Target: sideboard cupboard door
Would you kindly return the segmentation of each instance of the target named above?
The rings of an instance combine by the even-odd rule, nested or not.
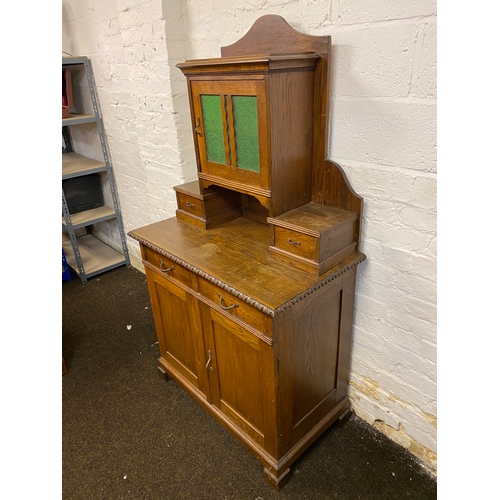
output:
[[[276,421],[273,347],[240,326],[226,316],[204,304],[200,304],[201,315],[211,362],[209,369],[210,385],[212,404],[227,418],[255,443],[273,455],[276,453]]]
[[[181,382],[195,389],[204,400],[209,399],[208,383],[202,358],[204,354],[204,346],[197,300],[183,289],[146,267],[145,268],[161,356],[158,363],[169,372],[174,373]]]
[[[195,125],[195,137],[197,141],[202,173],[218,178],[219,183],[226,184],[228,179],[234,183],[266,190],[270,189],[267,146],[269,142],[267,120],[266,86],[263,79],[232,81],[225,80],[205,81],[192,80],[191,84]]]

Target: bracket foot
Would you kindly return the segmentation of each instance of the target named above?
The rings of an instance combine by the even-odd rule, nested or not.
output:
[[[288,467],[279,477],[268,469],[264,467],[264,475],[266,479],[276,490],[280,490],[287,484],[291,477],[291,471]]]

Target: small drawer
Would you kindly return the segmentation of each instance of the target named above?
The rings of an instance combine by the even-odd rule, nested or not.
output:
[[[320,275],[332,268],[354,252],[356,246],[355,233],[357,213],[352,212],[311,202],[298,208],[285,213],[275,218],[268,218],[267,220],[271,228],[271,243],[268,250],[273,255],[282,260],[303,270]]]
[[[191,288],[196,288],[196,276],[192,273],[180,265],[174,262],[167,257],[162,255],[147,247],[142,246],[143,259],[156,268],[156,271],[160,274],[176,280]]]
[[[318,260],[318,238],[292,230],[280,227],[274,227],[275,235],[275,239],[274,246],[282,250],[295,255],[316,261]]]
[[[197,199],[193,197],[187,195],[183,193],[177,192],[177,201],[178,209],[189,213],[198,217],[203,217],[203,200]]]
[[[244,301],[239,299],[230,293],[224,290],[204,279],[198,279],[198,292],[212,302],[212,307],[221,309],[261,332],[268,337],[272,338],[272,318]]]

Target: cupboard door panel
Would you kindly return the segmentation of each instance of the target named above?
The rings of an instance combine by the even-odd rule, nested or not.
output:
[[[222,183],[226,181],[236,182],[263,189],[269,189],[270,185],[267,148],[262,146],[268,143],[267,99],[264,80],[251,80],[240,82],[225,80],[208,81],[204,80],[192,80],[191,87],[193,102],[193,117],[195,125],[195,140],[198,146],[201,171],[206,174],[220,178]]]
[[[197,301],[193,297],[182,289],[147,268],[146,269],[147,276],[161,356],[164,361],[195,387],[205,392],[199,376],[201,372],[201,360],[200,353],[204,350]]]
[[[293,382],[292,387],[293,409],[293,441],[296,442],[308,432],[312,426],[334,408],[337,402],[337,391],[340,318],[340,312],[342,293],[337,287],[322,295],[321,300],[315,300],[299,309],[294,316],[293,323],[292,350],[292,374]]]
[[[209,310],[211,337],[214,353],[214,369],[211,381],[212,401],[219,409],[260,445],[264,446],[264,419],[262,383],[263,385],[262,362],[262,344],[260,340],[222,315],[213,310]]]

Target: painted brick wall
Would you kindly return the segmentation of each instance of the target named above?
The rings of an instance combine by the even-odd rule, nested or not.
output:
[[[316,35],[332,35],[333,45],[330,122],[328,157],[342,165],[355,191],[365,198],[362,250],[369,259],[359,267],[354,328],[350,394],[354,412],[409,449],[433,469],[436,465],[437,438],[436,271],[436,0],[357,1],[353,0],[163,0],[135,1],[63,0],[63,50],[74,55],[87,55],[92,59],[126,231],[174,215],[175,201],[173,186],[196,178],[185,81],[175,64],[187,58],[219,56],[220,47],[237,41],[261,14],[280,14],[297,30]],[[135,242],[129,241],[132,264],[141,269],[139,249]]]

